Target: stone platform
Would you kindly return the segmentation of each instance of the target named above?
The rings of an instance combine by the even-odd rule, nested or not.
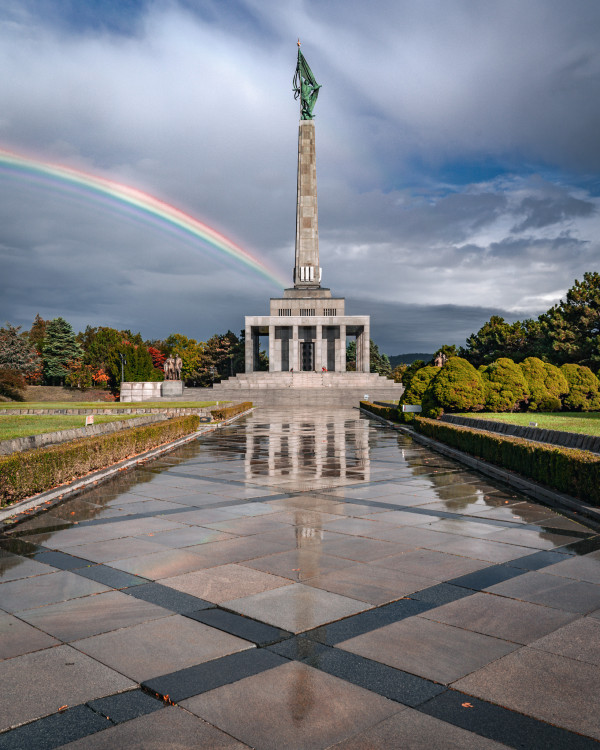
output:
[[[354,407],[367,396],[370,400],[398,400],[404,391],[403,386],[374,373],[336,372],[317,373],[313,372],[255,372],[240,374],[214,385],[212,389],[185,388],[182,400],[247,400],[258,406],[288,407],[313,405],[337,407]]]
[[[594,750],[600,739],[600,543],[597,533],[422,446],[351,409],[261,409],[133,471],[124,473],[0,534],[0,681],[0,749],[103,750],[110,748],[220,748],[224,750],[435,750],[565,750]]]

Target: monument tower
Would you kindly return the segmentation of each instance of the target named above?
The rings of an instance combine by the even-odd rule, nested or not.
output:
[[[298,41],[298,58],[293,83],[294,96],[300,103],[296,215],[295,261],[293,273],[293,287],[284,290],[283,298],[270,298],[270,316],[249,316],[245,318],[246,353],[245,360],[245,372],[251,373],[258,369],[260,336],[268,336],[269,372],[325,372],[346,373],[346,338],[356,337],[356,372],[368,373],[370,369],[370,316],[345,316],[345,298],[333,298],[329,288],[321,287],[322,273],[319,256],[316,159],[314,108],[321,88],[303,55]]]

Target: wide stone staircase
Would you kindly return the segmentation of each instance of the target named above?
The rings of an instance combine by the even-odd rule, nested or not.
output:
[[[338,372],[255,372],[253,373],[242,373],[216,384],[210,389],[185,388],[181,400],[218,400],[251,401],[258,406],[341,406],[358,405],[359,401],[366,398],[371,401],[399,400],[403,392],[403,386],[374,373]]]

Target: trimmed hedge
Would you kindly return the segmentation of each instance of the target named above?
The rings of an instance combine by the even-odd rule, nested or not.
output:
[[[420,433],[501,467],[514,471],[566,494],[577,497],[591,504],[600,506],[600,456],[591,452],[559,447],[553,447],[519,438],[491,433],[419,417],[415,421],[415,428]]]
[[[199,419],[195,414],[135,428],[125,429],[109,434],[85,438],[40,449],[27,451],[0,458],[0,505],[4,506],[86,475],[184,436],[198,429]]]
[[[363,409],[383,418],[391,421],[398,422],[399,420],[399,411],[397,406],[382,406],[366,401],[360,401],[360,405]]]
[[[224,420],[248,410],[248,409],[252,408],[252,402],[242,402],[240,404],[212,409],[211,412],[212,419],[216,421]]]

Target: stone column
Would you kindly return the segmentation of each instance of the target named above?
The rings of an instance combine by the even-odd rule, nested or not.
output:
[[[363,346],[362,347],[362,371],[366,373],[370,373],[370,322],[368,322],[364,325],[362,335],[361,333]]]
[[[293,369],[296,373],[299,369],[299,350],[298,329],[298,325],[292,325],[292,338],[290,342],[291,346],[290,361],[290,369]]]
[[[316,372],[321,372],[323,364],[323,357],[322,350],[323,346],[322,331],[322,325],[316,325],[315,352],[315,357],[314,368]]]
[[[296,234],[294,280],[295,288],[320,287],[321,271],[319,263],[317,196],[315,139],[315,125],[313,120],[301,120],[299,126],[297,193]]]
[[[275,325],[269,325],[269,366],[269,372],[273,372],[276,371],[276,352],[275,329]]]
[[[245,372],[250,373],[254,371],[254,353],[252,333],[252,326],[246,323],[245,328]]]
[[[336,371],[342,372],[346,371],[346,324],[340,324],[340,330],[339,341],[335,343],[340,345],[336,353]]]

